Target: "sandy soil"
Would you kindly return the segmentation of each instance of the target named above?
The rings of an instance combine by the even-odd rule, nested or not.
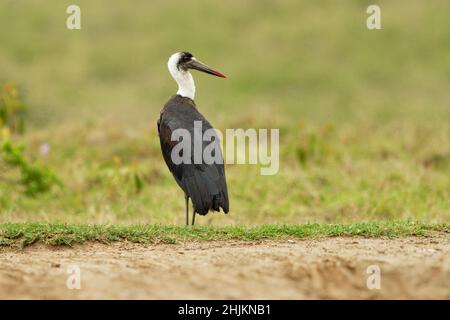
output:
[[[224,299],[282,299],[327,298],[439,298],[450,299],[450,237],[445,236],[438,238],[408,238],[392,240],[384,239],[339,238],[315,240],[244,242],[204,242],[169,245],[140,245],[128,243],[117,243],[110,245],[88,244],[71,248],[55,248],[42,245],[35,245],[24,250],[0,249],[0,298],[43,299],[93,298],[104,299],[194,299],[201,298]],[[381,288],[369,290],[367,286],[367,268],[371,265],[379,266],[381,273]],[[73,290],[67,289],[68,267],[77,264],[80,269],[81,289]]]

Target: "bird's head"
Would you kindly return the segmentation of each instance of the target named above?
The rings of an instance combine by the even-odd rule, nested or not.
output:
[[[213,69],[205,64],[196,59],[191,53],[187,52],[177,52],[170,56],[168,63],[168,67],[170,72],[174,77],[174,73],[187,73],[191,69],[201,71],[218,77],[227,78],[224,74],[218,71]]]

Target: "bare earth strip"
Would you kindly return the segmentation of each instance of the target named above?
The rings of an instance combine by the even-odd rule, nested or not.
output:
[[[370,239],[354,238],[332,238],[289,241],[285,240],[250,242],[200,242],[171,245],[143,245],[127,243],[99,244],[88,244],[69,248],[35,245],[23,250],[0,249],[0,298],[42,299],[107,299],[112,298],[127,299],[279,299],[344,298],[439,298],[450,299],[450,237],[444,235],[438,238]],[[81,272],[81,290],[69,290],[66,285],[68,265],[79,265]],[[368,275],[366,271],[369,265],[378,265],[381,269],[381,290],[369,290],[366,285]]]

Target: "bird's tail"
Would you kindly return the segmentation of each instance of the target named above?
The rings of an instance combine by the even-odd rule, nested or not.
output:
[[[184,180],[185,191],[192,200],[194,211],[201,215],[206,215],[210,210],[219,211],[221,207],[226,214],[229,210],[228,197],[226,186],[226,183],[223,187],[220,182],[219,185],[210,179],[203,171],[197,171],[193,176],[187,177]]]

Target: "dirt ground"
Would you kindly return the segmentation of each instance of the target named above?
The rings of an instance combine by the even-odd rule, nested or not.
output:
[[[247,242],[201,242],[170,245],[143,245],[127,243],[101,244],[89,244],[68,248],[35,245],[22,250],[0,248],[0,298],[5,299],[197,299],[290,299],[369,298],[373,299],[420,298],[428,299],[439,298],[450,299],[450,237],[444,236],[437,238],[370,239],[354,238],[334,238],[315,240],[290,240]],[[79,267],[81,289],[68,289],[66,281],[75,279],[73,273],[68,275],[68,270],[77,270],[74,265]],[[379,267],[381,289],[368,289],[367,280],[376,286],[376,275],[366,273],[375,265]]]

